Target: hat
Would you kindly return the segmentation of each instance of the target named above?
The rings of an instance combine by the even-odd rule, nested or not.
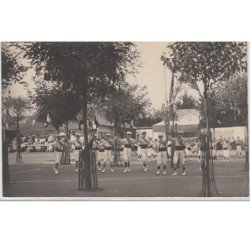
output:
[[[163,134],[158,134],[158,137],[163,137]]]
[[[143,131],[142,134],[144,134],[145,133],[146,135],[146,131]]]
[[[65,133],[62,132],[58,134],[60,135],[58,136],[65,137]]]
[[[106,136],[111,136],[111,134],[109,133],[107,133]]]
[[[127,130],[126,135],[132,135],[132,132],[128,131]]]
[[[76,133],[75,136],[79,136],[80,138],[80,134]]]

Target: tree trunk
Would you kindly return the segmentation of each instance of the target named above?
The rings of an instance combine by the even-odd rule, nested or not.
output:
[[[65,129],[65,138],[68,139],[68,121],[66,121],[66,122],[65,126],[66,124]]]
[[[204,145],[206,151],[205,154],[205,163],[203,171],[204,173],[204,178],[206,189],[207,189],[205,195],[207,196],[211,196],[210,179],[210,170],[209,165],[210,151],[209,134],[210,136],[209,121],[209,117],[207,105],[207,88],[205,85],[204,92],[204,108],[205,118],[206,132],[206,136],[204,142],[205,142]]]
[[[118,128],[118,124],[116,116],[114,122],[115,134],[119,133]]]
[[[87,88],[84,89],[83,98],[83,123],[84,141],[85,147],[87,146],[88,142],[88,129],[87,112]],[[91,190],[92,187],[91,182],[91,170],[89,154],[86,151],[86,160],[84,165],[85,179],[85,190]]]
[[[208,111],[208,86],[205,81],[204,84],[204,110],[205,128],[205,132],[202,136],[201,139],[203,139],[203,145],[202,166],[202,187],[201,196],[209,197],[213,196],[217,196],[219,195],[215,184],[214,173],[212,158],[210,163],[210,159],[211,141],[211,134],[209,124],[209,115],[210,115]]]
[[[21,116],[17,115],[17,119],[16,123],[17,121],[16,132],[16,136],[17,152],[16,159],[16,163],[23,163],[21,155],[20,144],[20,140],[19,125],[19,121],[20,117]]]
[[[9,168],[8,155],[8,148],[9,142],[6,138],[5,140],[3,140],[2,144],[3,148],[3,152],[2,163],[3,164],[2,169],[3,169],[2,174],[3,172],[2,181],[3,179],[3,184],[9,184],[10,182]],[[3,191],[5,191],[4,189]]]

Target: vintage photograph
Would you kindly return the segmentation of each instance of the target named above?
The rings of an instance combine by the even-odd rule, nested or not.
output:
[[[247,47],[247,42],[67,42],[10,42],[1,42],[2,96],[2,186],[4,198],[52,198],[117,198],[126,199],[169,198],[236,197],[249,197],[248,126]]]

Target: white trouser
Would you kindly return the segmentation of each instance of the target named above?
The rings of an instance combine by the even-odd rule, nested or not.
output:
[[[202,151],[200,150],[198,150],[198,156],[202,158]]]
[[[105,150],[104,153],[104,162],[106,162],[113,163],[113,159],[112,152],[111,150]]]
[[[98,151],[98,162],[103,162],[105,157],[105,151],[101,152],[103,151]]]
[[[157,164],[158,166],[162,165],[166,165],[167,161],[167,155],[166,151],[159,151],[157,154]]]
[[[185,163],[185,157],[184,150],[175,150],[174,153],[173,164],[177,164],[177,163],[179,159],[180,165],[184,165]]]
[[[237,154],[241,154],[241,145],[237,145],[236,148]]]
[[[216,149],[212,149],[212,157],[215,157],[217,154],[217,150]]]
[[[54,151],[55,161],[56,164],[60,164],[62,153],[63,152]]]
[[[153,148],[149,148],[148,151],[148,157],[151,157],[156,155],[156,153]]]
[[[230,151],[228,149],[224,149],[223,152],[224,159],[225,158],[229,158],[230,156]]]
[[[75,149],[74,154],[75,161],[79,161],[79,154],[80,150],[76,150]]]
[[[171,157],[172,155],[172,147],[170,146],[168,146],[167,149],[168,156]]]
[[[123,158],[124,162],[130,162],[131,160],[131,148],[128,148],[124,147],[123,152]]]
[[[147,156],[148,156],[147,152],[148,153],[147,147],[146,149],[142,148],[140,149],[141,159],[143,163],[146,163],[148,158]]]

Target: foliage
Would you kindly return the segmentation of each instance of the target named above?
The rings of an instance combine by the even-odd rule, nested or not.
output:
[[[30,94],[31,100],[36,106],[37,110],[36,114],[37,120],[45,122],[49,113],[49,117],[50,115],[52,125],[57,129],[61,126],[69,121],[76,120],[76,116],[78,112],[80,112],[81,108],[81,104],[73,92],[65,90],[59,85],[52,84],[48,87],[49,83],[42,82],[37,83],[35,90],[35,94]]]
[[[247,51],[247,43],[239,42],[176,42],[169,45],[168,48],[171,51],[170,56],[162,56],[163,61],[174,73],[178,73],[183,74],[188,76],[196,81],[200,81],[208,86],[219,81],[222,81],[229,78],[237,72],[246,71],[247,67],[247,59],[246,55]]]
[[[162,110],[154,110],[152,113],[148,112],[147,113],[142,115],[142,116],[137,118],[134,124],[139,127],[152,127],[153,125],[162,121],[164,117],[164,114]]]
[[[186,92],[185,94],[180,97],[175,104],[175,107],[178,109],[193,109],[197,107],[197,102],[192,96],[187,94]]]
[[[223,82],[216,88],[213,96],[213,100],[215,104],[214,109],[221,111],[222,116],[230,116],[233,121],[238,125],[247,125],[248,117],[248,109],[247,86],[247,74],[240,74],[242,75],[237,75],[228,80]]]
[[[19,121],[24,118],[25,114],[31,107],[29,100],[19,97],[14,98],[12,97],[7,97],[3,102],[3,106],[7,108],[10,112],[11,113],[14,120],[17,125],[17,128],[19,125]]]
[[[87,107],[88,103],[92,103],[99,98],[107,95],[111,89],[123,82],[125,75],[129,73],[133,74],[135,71],[138,54],[134,44],[129,42],[43,42],[26,43],[22,48],[25,52],[24,58],[31,60],[31,64],[35,66],[37,75],[42,75],[46,81],[59,83],[65,91],[71,91],[77,100],[82,103],[82,111],[83,115],[85,140],[87,140]]]
[[[6,43],[2,43],[1,55],[2,69],[2,87],[5,88],[10,85],[14,83],[19,82],[23,76],[24,71],[25,73],[26,68],[19,63],[15,56],[8,47],[11,46]]]
[[[46,42],[32,43],[25,46],[26,52],[24,56],[32,60],[32,64],[35,64],[37,72],[44,74],[46,80],[49,80],[64,84],[67,88],[71,88],[76,94],[81,95],[88,89],[88,98],[91,99],[100,93],[106,93],[106,87],[112,86],[123,79],[124,79],[126,73],[134,73],[133,62],[138,56],[136,49],[132,43],[93,42],[89,43],[90,42],[67,42],[63,43],[59,42],[50,43]]]
[[[132,121],[135,123],[141,118],[146,115],[146,110],[151,104],[147,96],[146,86],[142,87],[138,85],[130,85],[126,84],[118,88],[114,88],[112,92],[107,97],[102,100],[102,107],[106,114],[109,120],[114,123],[116,130],[118,130],[119,126],[123,125],[126,123],[131,123]]]

